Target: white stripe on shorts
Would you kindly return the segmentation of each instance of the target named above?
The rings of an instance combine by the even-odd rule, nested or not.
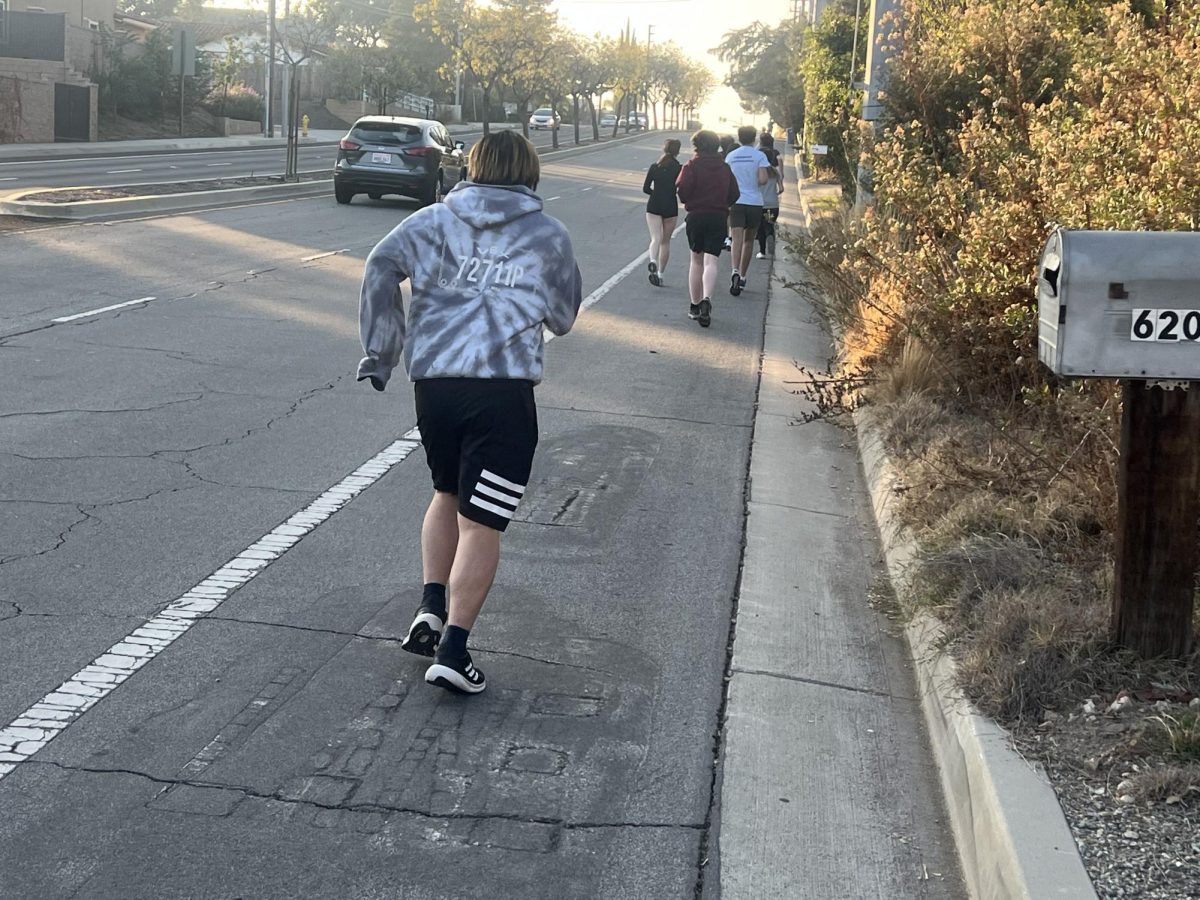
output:
[[[509,520],[513,519],[514,511],[482,499],[477,495],[473,495],[470,499],[471,504],[493,513]]]
[[[476,483],[475,488],[475,493],[487,496],[497,500],[509,506],[515,510],[520,501],[520,497],[514,497],[509,494],[496,490],[481,481]]]
[[[514,493],[519,497],[523,496],[526,486],[516,484],[501,477],[485,469],[481,471],[480,477],[488,480],[495,486],[506,489]]]

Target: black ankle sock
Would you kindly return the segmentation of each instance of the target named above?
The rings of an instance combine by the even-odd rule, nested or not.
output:
[[[434,613],[444,620],[447,614],[446,586],[438,583],[425,583],[423,591],[422,607]]]
[[[453,658],[460,658],[467,654],[466,643],[470,631],[457,626],[448,626],[441,637],[438,649],[438,655]]]

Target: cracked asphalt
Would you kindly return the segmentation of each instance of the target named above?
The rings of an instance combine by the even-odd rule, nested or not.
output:
[[[702,332],[684,316],[682,235],[661,291],[637,268],[547,351],[547,377],[538,392],[542,437],[533,478],[473,642],[491,683],[484,696],[463,700],[426,687],[421,662],[397,649],[421,593],[417,537],[430,486],[421,453],[413,453],[257,575],[0,783],[0,898],[84,898],[697,898],[711,891],[714,757],[743,532],[746,480],[765,308],[765,278],[740,299],[718,302],[712,329]],[[0,650],[0,728],[415,425],[410,388],[400,380],[382,396],[355,381],[358,283],[365,254],[413,206],[386,201],[337,206],[331,197],[0,235]],[[589,292],[646,249],[641,174],[660,153],[661,135],[547,164],[541,192],[571,231]],[[147,302],[60,325],[50,320],[144,297]]]

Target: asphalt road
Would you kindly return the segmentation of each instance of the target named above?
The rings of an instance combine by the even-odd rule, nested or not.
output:
[[[281,147],[243,148],[213,151],[122,154],[115,150],[111,156],[0,162],[0,194],[42,187],[69,187],[123,185],[281,174],[285,166],[285,149]],[[332,171],[336,156],[336,146],[325,145],[302,145],[299,154],[300,171]],[[531,131],[530,136],[536,147],[549,149],[553,143],[550,131]],[[560,145],[572,146],[573,128],[562,128],[560,132]],[[480,136],[481,132],[455,135],[469,144]],[[583,131],[585,136],[590,134],[590,128]]]
[[[538,390],[542,439],[531,485],[473,642],[490,682],[486,695],[464,700],[424,686],[422,664],[397,648],[421,593],[417,537],[430,486],[421,452],[399,440],[415,425],[410,388],[399,378],[382,396],[357,382],[357,291],[364,255],[414,204],[360,199],[341,208],[329,197],[2,235],[0,242],[0,685],[0,729],[164,609],[228,597],[0,783],[0,897],[31,898],[619,898],[691,900],[703,875],[723,674],[743,536],[744,495],[766,297],[761,277],[741,299],[720,301],[708,332],[686,319],[681,235],[664,290],[651,288],[640,265],[613,282],[646,248],[641,173],[658,154],[662,135],[548,162],[540,194],[570,229],[593,305],[571,334],[548,345],[546,381]],[[245,551],[336,484],[322,514],[301,515],[286,552]],[[196,587],[215,571],[259,573],[234,592]]]

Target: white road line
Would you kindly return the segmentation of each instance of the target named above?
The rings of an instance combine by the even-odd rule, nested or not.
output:
[[[324,258],[330,257],[336,255],[350,252],[349,248],[343,248],[343,249],[324,252],[301,258],[300,262],[309,262]]]
[[[54,324],[59,324],[106,313],[111,311],[149,302],[153,301],[157,298],[150,296],[128,301],[68,316],[51,319]]]
[[[561,196],[555,196],[546,198],[543,202],[548,202],[561,199]]]
[[[108,170],[105,174],[115,174],[136,173],[141,172],[144,170],[141,168],[126,168],[128,169]]]
[[[28,759],[192,627],[196,621],[217,609],[225,600],[303,538],[421,446],[413,431],[384,449],[294,515],[270,531],[145,622],[0,730],[0,781],[20,764]]]
[[[593,190],[593,187],[588,187],[583,189],[579,192],[582,193],[587,192]]]
[[[0,181],[12,181],[19,180],[19,178],[15,176],[10,176],[12,177],[6,177],[0,178]]]
[[[257,575],[421,446],[419,430],[413,428],[307,505],[253,543],[141,625],[0,729],[0,782],[145,665]],[[583,299],[581,309],[595,305],[646,258],[643,252]],[[547,332],[547,342],[555,337]]]
[[[230,162],[223,162],[219,163],[214,163],[206,164],[206,167],[225,167],[234,165]]]

